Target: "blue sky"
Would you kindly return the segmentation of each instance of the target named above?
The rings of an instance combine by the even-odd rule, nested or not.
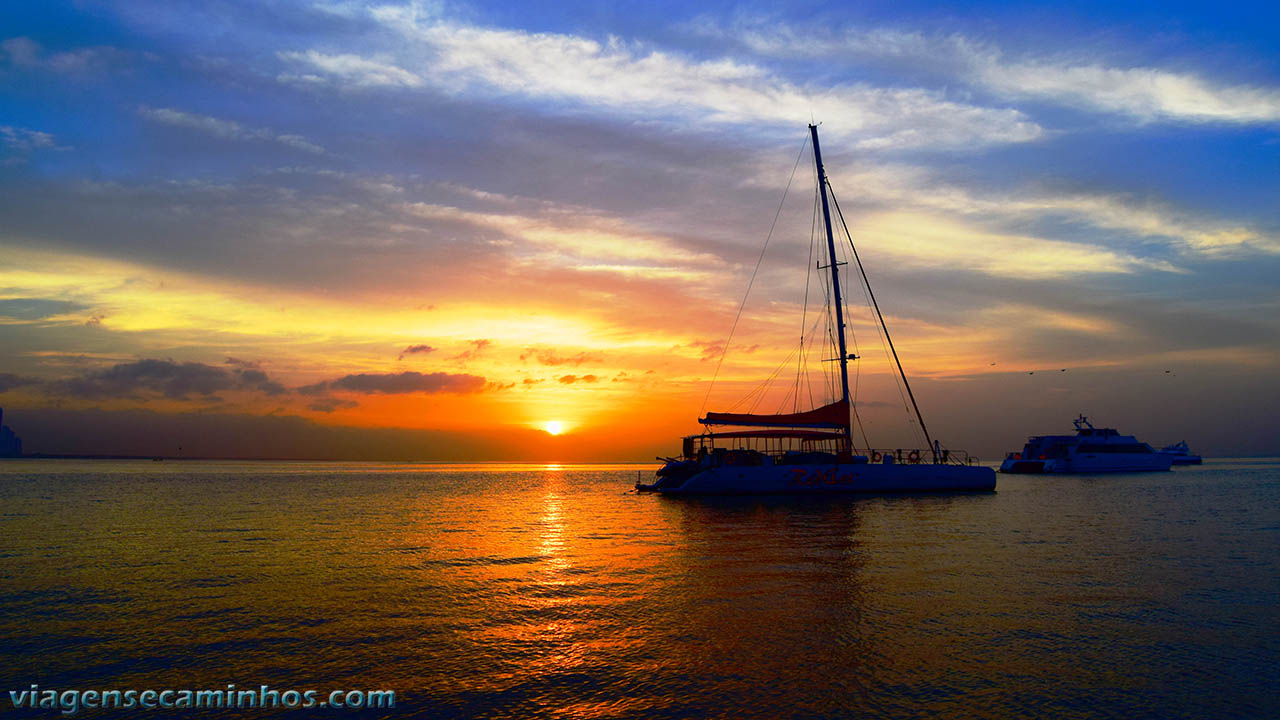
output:
[[[178,396],[145,377],[109,395],[76,396],[74,381],[147,368],[150,358],[239,372],[226,358],[248,359],[282,388],[341,387],[343,376],[402,372],[405,345],[440,347],[414,371],[485,378],[487,390],[464,397],[424,388],[415,401],[474,419],[576,412],[584,426],[644,395],[699,398],[708,373],[703,351],[723,339],[811,118],[821,121],[827,165],[916,374],[959,440],[1004,447],[1028,432],[1049,432],[1082,410],[1179,439],[1213,420],[1222,452],[1274,452],[1280,253],[1280,13],[1272,4],[1198,4],[810,3],[773,6],[735,3],[422,3],[339,2],[33,3],[0,7],[0,249],[12,260],[0,278],[0,404],[14,408],[301,416],[313,423],[471,431],[451,420],[403,420],[410,409],[351,394],[315,401],[296,391],[262,393],[228,375],[219,391]],[[742,341],[763,348],[797,304],[806,242],[775,247],[759,283]],[[658,378],[589,391],[548,377],[561,357],[593,358],[573,377]],[[767,350],[730,360],[728,393],[777,360]],[[1090,382],[1026,387],[1021,378],[1046,367],[1090,375]],[[1185,380],[1137,397],[1124,392],[1167,370]],[[690,429],[663,413],[649,427],[653,438]],[[1162,409],[1169,393],[1202,399],[1196,408]],[[803,201],[783,212],[807,233]],[[972,407],[995,407],[980,425],[971,428]],[[890,391],[869,384],[868,408]],[[421,387],[473,387],[465,380]]]

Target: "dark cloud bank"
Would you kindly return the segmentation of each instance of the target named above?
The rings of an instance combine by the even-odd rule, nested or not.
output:
[[[195,362],[177,362],[173,360],[145,359],[134,362],[118,364],[108,369],[92,372],[73,378],[46,383],[46,389],[54,394],[92,399],[107,398],[134,398],[145,393],[158,393],[170,399],[186,400],[193,396],[213,399],[219,391],[246,390],[257,391],[269,396],[281,395],[288,392],[283,385],[268,378],[265,372],[255,367],[234,366],[241,361],[228,360],[234,367],[226,368]]]
[[[0,374],[0,393],[12,388],[28,386],[38,387],[51,396],[95,400],[111,398],[140,399],[155,395],[177,400],[216,400],[221,391],[246,391],[272,397],[295,393],[306,396],[324,396],[333,391],[361,394],[464,393],[480,392],[489,386],[484,377],[467,374],[405,372],[349,374],[340,378],[291,389],[272,379],[256,363],[229,357],[224,367],[197,362],[179,362],[172,359],[146,359],[120,364],[68,378],[49,381],[7,373]],[[322,397],[330,407],[326,411],[351,404]]]
[[[302,387],[297,390],[302,394],[311,394],[332,390],[369,394],[442,393],[474,393],[483,390],[487,384],[484,377],[467,374],[454,374],[439,372],[425,374],[412,371],[397,373],[370,373],[350,374],[336,380]]]
[[[468,432],[327,426],[300,417],[210,413],[162,413],[146,410],[116,411],[6,408],[5,421],[21,433],[27,454],[132,457],[377,461],[602,461],[653,456],[652,447],[621,447],[597,443],[599,450],[585,450],[580,438],[552,437],[538,430],[506,427],[487,432]]]

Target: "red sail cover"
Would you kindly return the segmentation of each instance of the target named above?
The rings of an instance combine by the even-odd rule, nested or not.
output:
[[[698,421],[705,425],[726,425],[813,428],[843,428],[848,426],[849,410],[847,401],[841,400],[834,403],[799,413],[770,415],[741,413],[720,413],[710,412]]]

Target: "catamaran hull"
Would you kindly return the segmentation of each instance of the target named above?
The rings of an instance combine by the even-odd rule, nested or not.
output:
[[[992,491],[996,485],[996,473],[989,467],[925,464],[840,464],[842,465],[717,467],[700,471],[678,485],[637,485],[638,489],[672,495],[741,495],[764,494],[901,493],[925,492]]]

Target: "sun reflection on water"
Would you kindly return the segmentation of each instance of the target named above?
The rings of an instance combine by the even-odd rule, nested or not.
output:
[[[1276,465],[1246,471],[1214,469],[1135,482],[1007,480],[1008,490],[984,496],[850,499],[714,498],[681,501],[622,493],[638,468],[528,465],[358,470],[353,466],[188,464],[178,470],[115,463],[75,475],[60,464],[0,486],[11,512],[0,525],[9,590],[0,596],[0,655],[11,675],[75,684],[178,686],[243,676],[295,683],[370,685],[402,690],[406,717],[719,717],[731,710],[736,718],[954,715],[958,697],[984,718],[1026,714],[1028,697],[1042,698],[1064,720],[1141,714],[1163,717],[1263,717],[1274,692],[1220,674],[1225,659],[1248,678],[1264,677],[1274,663],[1257,638],[1266,636],[1265,611],[1276,590],[1273,553],[1255,538],[1274,522]],[[1158,682],[1178,696],[1095,694],[1104,684]],[[1231,482],[1250,502],[1231,500],[1210,480]],[[1222,615],[1218,629],[1205,629],[1206,602]],[[1199,542],[1210,530],[1233,540],[1215,547]],[[1223,643],[1206,658],[1202,637]],[[1200,597],[1170,590],[1199,583]],[[1195,548],[1196,555],[1169,554],[1171,548]],[[1064,644],[1079,662],[1063,663]]]

